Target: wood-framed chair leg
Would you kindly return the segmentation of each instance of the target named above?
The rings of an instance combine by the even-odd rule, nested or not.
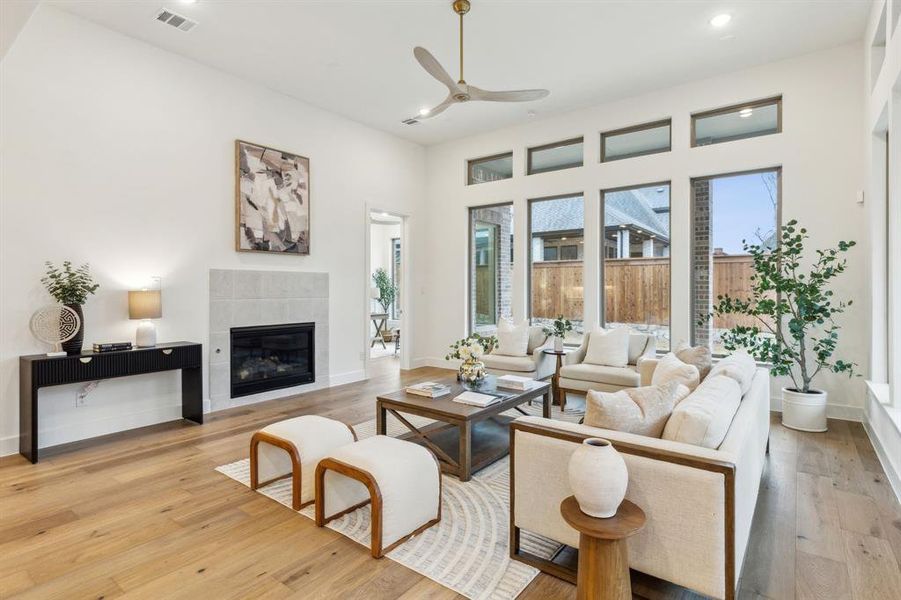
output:
[[[255,490],[262,486],[290,476],[292,480],[292,509],[298,511],[311,502],[305,504],[301,503],[301,471],[302,467],[299,453],[295,445],[289,441],[272,435],[262,431],[258,431],[252,436],[250,444],[250,473],[251,489]],[[263,483],[259,482],[259,460],[258,455],[260,443],[264,443],[280,448],[288,454],[292,464],[291,473],[276,477]]]

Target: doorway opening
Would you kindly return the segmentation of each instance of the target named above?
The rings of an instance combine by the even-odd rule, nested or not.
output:
[[[404,277],[405,266],[404,217],[380,211],[371,211],[369,215],[369,263],[368,267],[369,301],[367,354],[369,371],[400,371],[404,350],[403,304],[406,291]]]

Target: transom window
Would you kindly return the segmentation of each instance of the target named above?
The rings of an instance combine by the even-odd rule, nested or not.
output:
[[[527,171],[529,175],[583,166],[583,137],[554,143],[528,149],[528,160]]]
[[[512,152],[509,152],[482,158],[469,160],[467,165],[468,171],[467,184],[471,185],[496,181],[512,178]]]
[[[665,120],[607,132],[601,134],[601,162],[606,162],[664,152],[671,151],[671,120]]]
[[[779,133],[782,127],[782,102],[781,97],[749,102],[692,115],[692,146],[702,146]]]

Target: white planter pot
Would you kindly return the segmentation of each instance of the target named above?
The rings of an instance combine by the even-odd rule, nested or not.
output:
[[[554,337],[554,350],[557,352],[562,352],[564,348],[564,338],[562,337]]]
[[[569,463],[568,472],[571,487],[581,510],[589,516],[600,518],[608,518],[614,516],[624,498],[628,482],[628,473],[624,461],[608,440],[597,438],[588,438],[573,454]]]
[[[803,393],[787,388],[782,388],[782,424],[787,427],[801,431],[814,432],[827,432],[827,422],[826,411],[827,393],[819,390],[813,390],[809,393]]]

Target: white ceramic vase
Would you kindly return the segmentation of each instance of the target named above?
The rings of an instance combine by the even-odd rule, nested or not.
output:
[[[554,336],[554,351],[558,352],[562,352],[564,348],[564,338],[559,336]]]
[[[571,487],[582,512],[592,517],[603,518],[613,517],[624,498],[628,483],[628,473],[624,460],[608,440],[597,438],[587,438],[573,454],[569,463],[568,472]]]
[[[782,424],[787,427],[805,432],[827,432],[826,404],[828,400],[826,391],[815,390],[805,393],[789,388],[782,388]]]

